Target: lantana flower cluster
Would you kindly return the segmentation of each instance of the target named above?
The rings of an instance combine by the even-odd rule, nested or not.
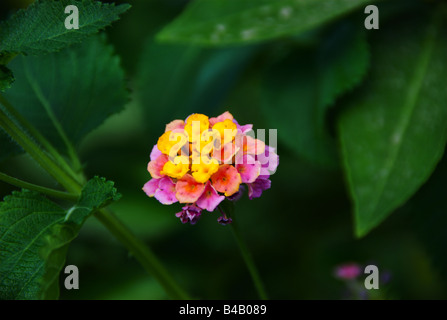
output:
[[[157,143],[152,150],[147,168],[152,178],[142,188],[149,197],[155,197],[160,203],[168,205],[178,202],[184,205],[181,212],[175,214],[184,223],[196,224],[203,210],[213,212],[224,199],[235,200],[241,197],[244,183],[248,190],[249,199],[260,197],[263,191],[271,187],[270,175],[274,173],[279,162],[279,158],[274,148],[267,145],[261,140],[254,138],[251,124],[241,125],[234,119],[231,113],[226,112],[217,117],[211,118],[202,114],[192,114],[185,120],[175,120],[166,125],[166,130],[159,138]],[[218,217],[218,222],[223,224],[231,223],[231,218],[222,212],[222,216]]]

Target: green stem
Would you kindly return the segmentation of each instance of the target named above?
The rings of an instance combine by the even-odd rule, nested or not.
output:
[[[169,296],[174,299],[190,299],[188,295],[181,289],[149,248],[139,239],[115,216],[108,209],[103,209],[94,214],[98,219],[118,240],[124,244],[127,248],[136,258],[145,269],[157,279],[166,291]],[[81,194],[83,177],[74,178],[61,169],[58,164],[43,151],[28,135],[24,133],[4,111],[0,108],[0,125],[25,151],[63,186],[68,191],[74,193]]]
[[[252,280],[255,286],[259,296],[263,300],[267,300],[268,297],[258,271],[255,264],[253,259],[240,233],[235,221],[235,217],[232,217],[232,223],[229,225],[232,231],[240,250],[242,256],[252,278]]]
[[[59,153],[45,137],[32,125],[18,112],[16,110],[0,93],[0,104],[2,104],[10,115],[16,120],[18,124],[40,143],[49,153],[60,165],[69,175],[76,179],[77,177],[76,173],[73,170],[67,163],[63,157]]]
[[[7,114],[0,109],[0,125],[22,148],[45,170],[64,186],[69,192],[80,193],[81,187],[77,181],[58,166],[42,149],[9,118]]]
[[[30,183],[24,181],[10,176],[0,172],[0,181],[2,181],[17,187],[35,191],[41,193],[45,194],[51,197],[56,198],[73,201],[78,201],[79,195],[56,190],[49,188],[44,187]]]
[[[156,257],[153,252],[132,233],[112,212],[107,209],[103,209],[95,213],[96,218],[121,242],[122,242],[146,270],[149,273],[156,278],[163,287],[169,296],[173,299],[190,299],[190,297],[181,289]]]

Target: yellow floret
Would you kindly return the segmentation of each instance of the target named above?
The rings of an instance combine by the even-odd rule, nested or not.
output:
[[[213,161],[211,161],[207,164],[203,163],[203,162],[199,164],[192,164],[191,171],[192,169],[192,175],[196,181],[200,183],[204,183],[209,180],[209,179],[214,173],[218,171],[219,165],[216,160],[213,159]]]
[[[236,135],[237,131],[237,127],[235,123],[231,120],[227,119],[225,121],[219,122],[214,125],[212,129],[218,131],[220,135],[221,141],[223,141],[222,144],[225,144],[232,141]]]
[[[189,171],[189,158],[185,156],[178,156],[173,160],[175,161],[169,161],[165,163],[161,172],[159,173],[167,175],[173,178],[180,179]]]
[[[196,142],[200,140],[200,135],[205,131],[209,129],[209,120],[208,116],[201,114],[193,114],[187,118],[185,128],[184,127],[185,133],[188,135],[190,143],[194,138]]]
[[[166,131],[163,135],[159,137],[157,144],[158,149],[164,154],[172,156],[175,156],[182,147],[187,143],[187,139],[185,135],[182,133],[170,131]]]

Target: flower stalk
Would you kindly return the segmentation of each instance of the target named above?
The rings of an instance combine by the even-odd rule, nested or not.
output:
[[[62,198],[69,200],[76,200],[80,195],[85,179],[83,174],[73,174],[73,169],[67,170],[67,165],[64,159],[38,131],[19,114],[15,110],[12,105],[7,102],[0,94],[0,103],[7,109],[8,113],[0,108],[0,126],[14,140],[46,171],[68,191],[67,193],[58,191],[28,183],[4,174],[0,174],[0,180],[22,188],[38,191],[53,197]],[[188,295],[183,291],[149,248],[139,239],[109,210],[105,208],[95,212],[95,217],[120,241],[139,262],[162,286],[170,298],[175,299],[190,299]],[[21,127],[25,128],[27,133],[24,132]],[[20,126],[16,124],[16,121],[20,122]],[[39,145],[34,141],[38,141],[41,145]]]
[[[240,250],[240,252],[246,265],[258,294],[260,299],[267,300],[268,298],[265,288],[251,254],[247,246],[240,233],[239,229],[237,225],[234,217],[232,217],[232,221],[229,225],[232,232]]]

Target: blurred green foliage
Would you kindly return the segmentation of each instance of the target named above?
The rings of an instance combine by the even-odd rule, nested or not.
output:
[[[446,119],[445,78],[445,25],[432,45],[438,50],[427,74],[434,77],[428,85],[438,80],[439,90],[415,90],[407,86],[419,61],[429,23],[422,19],[434,12],[439,1],[385,1],[377,3],[381,13],[380,30],[365,31],[363,26],[365,1],[339,1],[352,7],[335,15],[332,9],[323,17],[310,17],[308,26],[281,30],[271,35],[263,29],[262,37],[245,42],[228,38],[233,42],[201,47],[188,40],[187,32],[201,23],[193,13],[185,14],[188,0],[136,0],[128,1],[133,7],[106,31],[119,56],[133,94],[125,110],[112,116],[81,143],[78,150],[88,176],[100,175],[114,181],[123,198],[111,207],[129,227],[149,244],[178,281],[195,297],[205,299],[238,299],[257,298],[251,280],[229,229],[216,223],[217,213],[205,214],[195,226],[184,225],[173,215],[180,210],[180,205],[165,206],[145,195],[140,188],[150,178],[146,168],[150,152],[167,122],[199,111],[213,117],[228,109],[240,123],[253,123],[255,129],[278,128],[280,164],[277,173],[272,176],[272,187],[261,198],[249,201],[246,195],[235,205],[238,222],[272,299],[341,299],[347,286],[333,275],[334,266],[353,260],[364,265],[372,263],[391,274],[391,280],[379,290],[377,297],[388,299],[447,299],[446,213],[447,157],[439,159],[444,152]],[[61,290],[62,299],[166,299],[165,293],[98,221],[89,218],[70,247],[66,264],[76,264],[80,270],[80,290]],[[375,185],[366,183],[371,189],[369,197],[359,197],[355,176],[362,180],[369,169],[372,177],[377,177],[388,153],[379,153],[388,139],[387,131],[370,130],[372,112],[392,114],[386,123],[391,129],[406,107],[404,96],[418,94],[413,121],[429,116],[424,128],[409,123],[409,147],[403,146],[402,160],[393,167],[397,187],[383,188],[385,195],[397,194],[390,203],[383,203],[379,218],[368,210],[361,233],[366,235],[358,239],[355,234],[355,221],[359,221],[361,203],[369,205],[378,195]],[[2,160],[1,170],[22,179],[54,187],[54,182],[25,155]],[[167,38],[168,30],[181,30],[179,43],[162,43],[155,38],[162,29],[160,39]],[[349,172],[353,177],[346,177],[346,161],[361,156],[367,159]],[[0,191],[2,197],[14,190],[1,182]],[[233,15],[239,8],[228,5],[225,10]],[[8,1],[9,9],[15,9],[19,2]],[[396,75],[393,67],[409,73]],[[239,27],[231,18],[232,28]],[[309,14],[319,14],[314,7]],[[389,90],[392,83],[399,89]],[[220,17],[215,10],[212,19]],[[365,145],[365,151],[354,148]],[[431,124],[439,129],[431,132]]]

